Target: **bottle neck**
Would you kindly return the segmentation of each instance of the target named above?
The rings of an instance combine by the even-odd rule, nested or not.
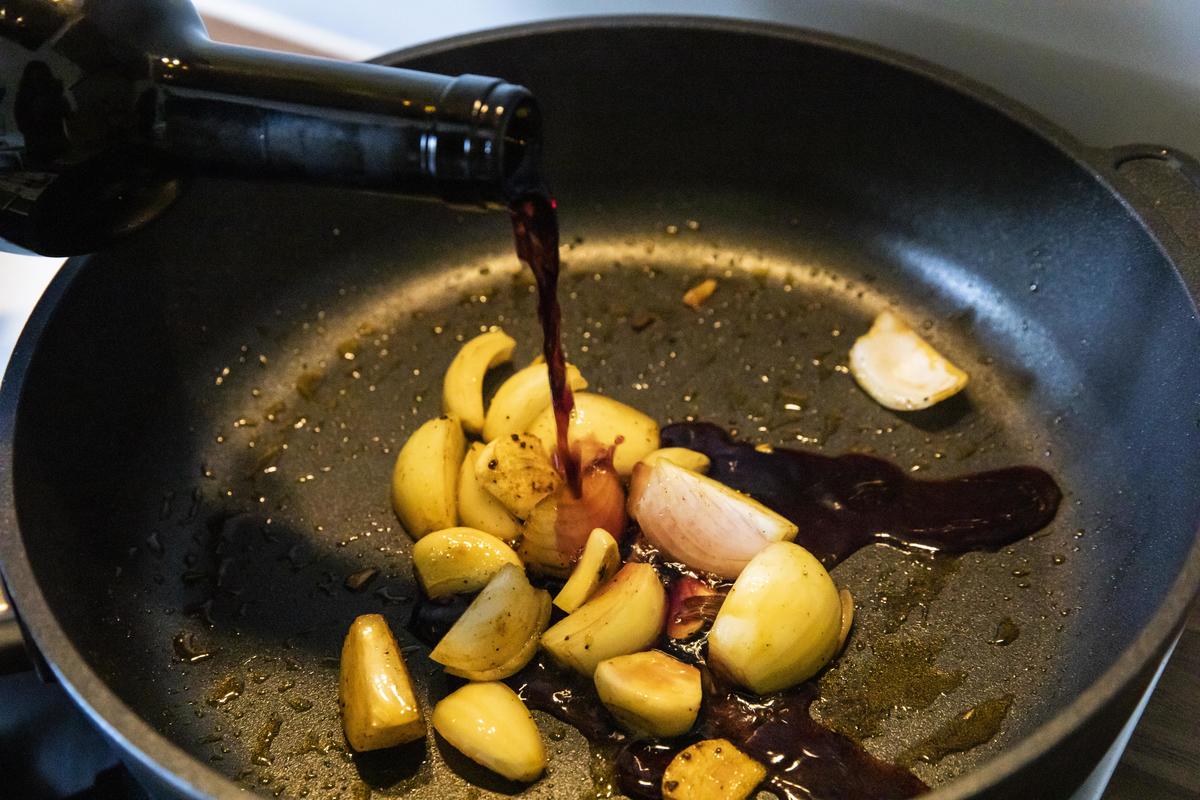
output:
[[[192,173],[223,172],[246,178],[293,178],[391,191],[476,206],[498,205],[536,185],[540,135],[537,107],[526,89],[495,79],[468,75],[452,77],[270,52],[212,43],[189,0],[24,0],[0,15],[0,248],[21,247],[51,255],[90,252],[149,223],[174,202]]]
[[[152,89],[143,98],[152,148],[171,157],[243,174],[337,183],[425,196],[435,196],[452,203],[489,206],[503,204],[535,182],[540,132],[536,105],[527,89],[497,79],[471,75],[452,77],[361,63],[344,62],[214,43],[197,35],[174,52],[149,53]]]

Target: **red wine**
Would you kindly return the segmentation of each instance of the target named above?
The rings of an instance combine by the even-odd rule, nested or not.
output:
[[[525,195],[509,206],[518,258],[530,267],[534,274],[538,293],[537,313],[543,330],[543,353],[548,370],[557,434],[556,450],[558,466],[565,476],[567,484],[576,496],[581,495],[581,473],[578,455],[572,452],[568,439],[570,415],[574,407],[573,393],[566,379],[566,366],[561,337],[561,308],[556,294],[560,269],[558,224],[554,200],[542,191]]]
[[[708,423],[679,423],[662,429],[662,446],[688,447],[710,457],[709,477],[749,495],[796,523],[800,530],[795,540],[830,568],[864,546],[877,541],[907,548],[956,553],[1001,547],[1042,529],[1054,518],[1063,494],[1050,474],[1033,466],[1017,466],[942,480],[919,480],[909,477],[900,467],[877,457],[854,453],[835,457],[783,448],[761,453],[750,443],[733,441],[723,429]]]
[[[544,711],[576,728],[593,744],[608,743],[626,743],[629,737],[617,727],[614,720],[598,697],[592,681],[571,670],[560,668],[543,655],[539,655],[527,666],[505,681],[516,691],[528,708]]]
[[[663,772],[674,756],[690,744],[703,739],[726,738],[767,767],[768,775],[761,788],[787,800],[884,800],[915,797],[929,788],[908,770],[877,759],[853,740],[814,721],[808,710],[819,694],[816,681],[759,699],[724,687],[706,697],[700,719],[691,735],[668,742],[657,740],[632,740],[618,727],[597,696],[592,682],[569,670],[558,668],[541,656],[507,681],[529,708],[544,711],[577,728],[595,745],[621,746],[614,756],[617,781],[622,792],[629,797],[655,799],[661,797]]]
[[[755,699],[737,692],[720,692],[706,700],[704,714],[691,741],[666,743],[656,742],[633,742],[622,748],[616,759],[618,781],[623,792],[632,797],[660,798],[663,773],[672,758],[694,740],[726,738],[767,768],[767,777],[759,788],[786,800],[897,800],[914,797],[928,791],[928,786],[908,770],[877,759],[850,738],[823,726],[810,717],[809,708],[818,696],[816,684],[809,682],[786,692]]]

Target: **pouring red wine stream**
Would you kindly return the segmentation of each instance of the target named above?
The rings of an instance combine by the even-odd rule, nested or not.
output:
[[[570,450],[568,438],[570,416],[574,406],[573,393],[566,379],[566,366],[561,337],[561,309],[556,295],[560,268],[558,226],[555,201],[543,190],[522,195],[509,206],[518,258],[530,267],[534,274],[538,293],[538,315],[543,331],[543,353],[548,370],[557,434],[557,461],[573,493],[578,497],[581,493],[581,475],[579,457]]]

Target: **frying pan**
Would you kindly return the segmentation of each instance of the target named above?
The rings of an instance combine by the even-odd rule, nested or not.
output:
[[[1050,469],[1066,491],[1062,509],[1048,530],[996,552],[933,560],[881,546],[860,551],[833,573],[860,598],[856,633],[814,714],[836,725],[875,702],[865,746],[890,760],[978,702],[1011,695],[1011,708],[986,743],[913,768],[944,798],[1065,795],[1112,741],[1178,627],[1200,579],[1199,325],[1193,300],[1200,281],[1192,161],[1163,149],[1091,150],[1006,100],[928,65],[839,39],[758,24],[639,17],[554,23],[481,34],[401,52],[385,60],[419,69],[501,75],[532,88],[545,108],[547,169],[560,200],[566,270],[562,292],[567,349],[596,389],[667,420],[710,419],[756,442],[877,453],[931,477],[1024,462]],[[234,797],[245,788],[291,796],[478,797],[517,791],[474,770],[439,741],[393,753],[347,755],[335,703],[339,643],[354,615],[381,610],[392,621],[427,700],[448,689],[403,625],[415,594],[406,536],[389,509],[387,485],[396,450],[418,424],[439,412],[441,374],[464,337],[498,323],[520,340],[519,359],[538,349],[530,281],[511,256],[506,220],[378,195],[200,178],[162,221],[110,251],[69,261],[38,306],[7,371],[0,410],[0,547],[5,579],[33,646],[151,788],[166,795]],[[966,395],[927,412],[900,415],[875,406],[844,373],[849,344],[882,308],[895,308],[973,377]],[[581,796],[607,780],[575,730],[540,716],[552,766],[528,797]],[[719,290],[699,313],[682,306],[679,295],[702,275],[718,278]],[[869,703],[853,687],[901,673],[901,679]]]

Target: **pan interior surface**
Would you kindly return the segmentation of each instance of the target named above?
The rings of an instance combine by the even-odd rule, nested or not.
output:
[[[711,420],[756,443],[879,454],[930,478],[1025,462],[1051,470],[1066,492],[1057,520],[1041,534],[999,551],[938,560],[881,547],[864,549],[833,572],[859,598],[856,628],[813,713],[886,759],[915,758],[914,772],[934,786],[967,772],[1034,730],[1102,674],[1160,604],[1193,539],[1199,506],[1195,397],[1200,396],[1194,309],[1166,260],[1126,209],[1074,162],[1003,115],[903,70],[821,46],[717,31],[618,29],[535,34],[428,55],[413,67],[501,75],[532,87],[546,109],[549,172],[560,183],[565,271],[561,292],[567,353],[597,390],[667,421]],[[165,220],[119,249],[83,263],[46,329],[24,385],[14,450],[17,508],[30,564],[59,623],[91,667],[131,709],[182,748],[243,787],[284,796],[459,796],[517,791],[474,768],[437,738],[401,751],[351,756],[342,738],[336,699],[340,642],[355,614],[384,612],[399,637],[428,708],[449,687],[404,627],[415,593],[405,535],[387,502],[391,463],[409,433],[440,410],[442,373],[463,340],[496,324],[518,339],[518,366],[539,352],[531,281],[511,256],[506,220],[376,196],[200,180]],[[847,349],[880,309],[895,309],[972,376],[966,394],[927,412],[899,415],[876,406],[847,375]],[[540,714],[551,769],[528,793],[553,798],[607,791],[604,759],[572,728]],[[972,708],[1005,708],[975,746],[918,757],[949,723]],[[681,304],[682,292],[705,276],[718,279],[718,292],[697,312]]]

